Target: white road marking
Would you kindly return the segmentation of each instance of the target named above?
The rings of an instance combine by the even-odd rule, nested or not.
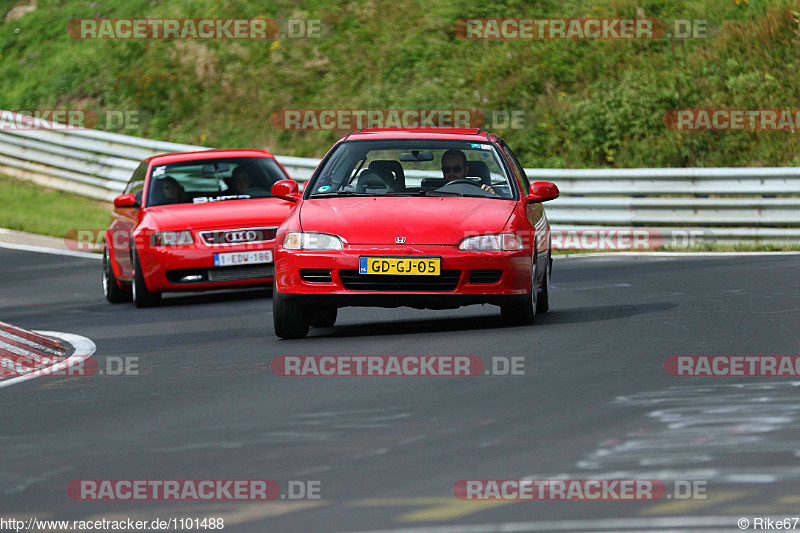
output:
[[[25,245],[6,243],[0,243],[0,248],[15,250],[66,256],[86,258],[99,260],[102,259],[102,255],[98,254],[68,250],[64,250],[49,248]]]
[[[85,337],[77,335],[59,332],[47,331],[35,331],[39,334],[58,338],[72,345],[75,349],[75,353],[64,360],[26,375],[24,375],[0,381],[0,388],[6,387],[33,379],[40,376],[62,371],[81,362],[94,354],[96,350],[96,346],[93,341]]]
[[[737,516],[682,516],[680,517],[600,519],[513,522],[413,527],[409,528],[364,530],[350,533],[514,533],[548,531],[614,531],[623,530],[627,533],[637,533],[637,531],[654,531],[684,533],[691,531],[721,531],[730,532],[736,525]],[[706,529],[715,526],[727,527],[727,529]]]

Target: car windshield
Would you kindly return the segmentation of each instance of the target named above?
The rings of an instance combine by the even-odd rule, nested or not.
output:
[[[324,198],[338,196],[458,196],[481,197],[496,199],[516,199],[518,194],[515,180],[509,178],[495,147],[487,142],[398,139],[374,141],[351,141],[340,144],[310,186],[308,198]]]
[[[220,201],[271,197],[270,189],[276,181],[288,178],[276,161],[265,157],[244,157],[240,158],[212,158],[200,160],[184,161],[161,165],[154,165],[151,172],[148,190],[148,206],[190,203],[196,204]]]

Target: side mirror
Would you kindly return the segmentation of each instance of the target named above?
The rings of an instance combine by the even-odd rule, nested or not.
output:
[[[527,203],[539,203],[549,201],[555,199],[559,196],[559,190],[557,186],[551,182],[541,181],[530,184],[529,194],[523,199]]]
[[[301,196],[297,182],[293,180],[281,180],[272,185],[271,192],[271,196],[294,202],[299,202]]]
[[[134,194],[128,193],[116,197],[113,202],[115,207],[122,208],[139,207],[139,204]]]

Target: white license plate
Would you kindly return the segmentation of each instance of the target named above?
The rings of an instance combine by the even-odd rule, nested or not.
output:
[[[263,250],[261,251],[238,252],[228,253],[220,253],[214,254],[214,266],[231,266],[247,264],[254,264],[273,263],[273,257],[272,250]]]

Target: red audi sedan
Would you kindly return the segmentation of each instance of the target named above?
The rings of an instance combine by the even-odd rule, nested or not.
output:
[[[270,191],[276,182],[286,183],[289,177],[282,165],[269,153],[261,150],[211,150],[199,152],[167,154],[144,159],[134,172],[122,195],[115,197],[112,222],[105,234],[102,279],[105,298],[112,303],[133,300],[138,308],[158,305],[164,292],[269,286],[274,275],[273,252],[277,227],[296,206],[295,201],[273,197]]]
[[[276,236],[273,311],[275,333],[282,338],[306,337],[310,326],[332,326],[340,306],[410,307],[440,309],[487,303],[499,306],[506,323],[531,323],[535,314],[549,310],[548,279],[551,271],[550,230],[542,203],[558,197],[558,188],[550,182],[530,183],[513,152],[499,136],[476,129],[366,129],[347,135],[334,145],[316,169],[302,195],[293,181],[275,183],[271,194],[299,204],[279,228]]]

